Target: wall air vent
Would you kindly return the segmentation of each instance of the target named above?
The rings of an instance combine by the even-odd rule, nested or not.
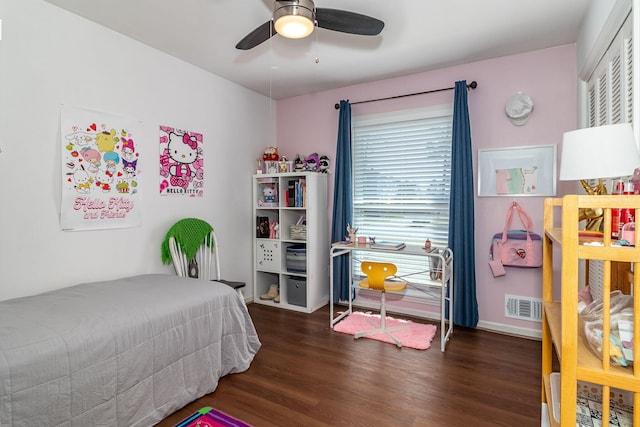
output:
[[[505,295],[505,317],[540,322],[542,321],[542,300],[537,298],[527,297],[521,296]]]

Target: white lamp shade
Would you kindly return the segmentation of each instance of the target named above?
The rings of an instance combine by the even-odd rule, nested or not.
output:
[[[586,128],[565,133],[563,138],[561,162],[559,180],[579,180],[620,177],[632,175],[635,168],[640,167],[640,155],[637,148],[631,125],[627,123]]]

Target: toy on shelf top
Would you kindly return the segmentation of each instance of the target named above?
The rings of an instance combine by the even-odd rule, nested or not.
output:
[[[297,153],[294,160],[288,160],[287,156],[278,154],[278,147],[269,146],[265,148],[261,158],[257,158],[258,164],[258,174],[264,173],[269,174],[293,172],[299,173],[304,172],[330,173],[329,165],[331,161],[327,155],[318,155],[318,153],[314,152],[306,156]]]
[[[329,157],[325,155],[321,155],[319,159],[318,167],[318,171],[322,173],[330,173],[329,166]]]
[[[317,170],[319,158],[317,153],[311,153],[305,158],[304,163],[304,169],[310,171],[315,171]]]
[[[278,147],[277,147],[270,146],[265,148],[263,155],[263,160],[268,161],[277,161],[279,160]]]

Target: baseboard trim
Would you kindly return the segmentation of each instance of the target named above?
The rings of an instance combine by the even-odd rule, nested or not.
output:
[[[541,330],[519,327],[511,325],[497,323],[493,322],[489,322],[479,321],[477,328],[478,329],[486,330],[492,332],[532,339],[541,340],[542,338]]]

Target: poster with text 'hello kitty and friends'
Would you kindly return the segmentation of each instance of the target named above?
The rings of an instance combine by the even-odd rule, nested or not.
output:
[[[160,149],[160,194],[193,197],[202,197],[204,193],[204,175],[203,138],[202,134],[160,125],[160,137],[159,141]]]
[[[70,231],[136,227],[140,225],[140,209],[138,204],[141,190],[139,183],[140,167],[140,145],[136,139],[140,134],[141,122],[131,119],[88,109],[63,105],[61,110],[62,180],[61,229]]]

